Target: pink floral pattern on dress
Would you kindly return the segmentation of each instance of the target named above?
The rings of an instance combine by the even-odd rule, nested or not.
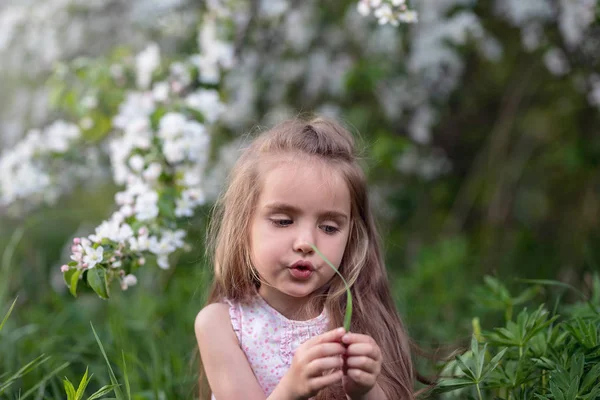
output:
[[[328,324],[328,319],[324,310],[318,317],[304,321],[289,320],[273,308],[260,296],[256,295],[249,304],[235,303],[227,299],[223,301],[229,305],[229,311],[232,327],[255,375],[264,393],[268,396],[274,389],[290,367],[296,349],[307,340],[326,332]]]

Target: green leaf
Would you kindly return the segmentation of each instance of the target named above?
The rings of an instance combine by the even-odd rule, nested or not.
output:
[[[18,298],[19,297],[16,297],[12,304],[7,313],[0,324],[0,331],[2,331],[4,325],[8,319],[15,305]]]
[[[92,288],[100,297],[104,299],[109,299],[108,290],[106,278],[106,272],[100,267],[96,266],[96,267],[88,270],[87,275],[87,282]]]
[[[579,386],[579,377],[575,377],[577,378],[572,379],[569,386],[568,390],[565,395],[566,400],[576,400],[577,395]]]
[[[349,331],[351,322],[352,310],[352,297],[349,286],[345,279],[333,264],[319,251],[315,245],[311,244],[311,246],[316,253],[333,269],[342,280],[345,286],[347,295],[347,302],[344,321],[344,327],[346,331]]]
[[[583,379],[580,389],[583,392],[597,382],[600,382],[600,363],[596,363],[588,372]]]
[[[91,375],[89,378],[88,375],[88,369],[86,366],[86,370],[80,382],[76,395],[76,400],[78,400],[82,399],[86,388],[88,384],[91,379]]]
[[[534,298],[540,291],[540,287],[538,286],[534,286],[525,290],[512,300],[513,305],[519,305],[528,301]]]
[[[131,396],[130,383],[128,378],[127,367],[124,351],[122,350],[123,370],[125,385],[128,400],[129,398],[130,400]]]
[[[102,344],[94,328],[92,323],[90,322],[91,327],[96,340],[99,347],[107,365],[109,371],[109,375],[111,382],[114,386],[113,390],[117,399],[118,400],[125,400],[125,398],[119,387],[120,386],[117,381],[116,377],[112,368]],[[130,400],[130,397],[127,398]]]
[[[159,209],[161,215],[170,219],[176,219],[175,210],[176,198],[176,194],[175,190],[164,190],[160,195],[157,205]]]
[[[564,394],[563,393],[552,380],[549,384],[551,394],[553,395],[554,399],[555,400],[565,400]]]
[[[555,362],[550,359],[546,357],[541,357],[537,358],[533,358],[531,359],[534,364],[540,368],[548,370],[551,370],[555,368],[556,364]]]
[[[483,369],[485,362],[485,355],[487,344],[486,344],[480,353],[479,349],[479,345],[475,336],[473,334],[471,342],[471,350],[473,354],[473,358],[475,362],[475,369],[476,377],[479,382]]]
[[[4,381],[5,382],[0,382],[0,394],[1,394],[18,379],[19,379],[50,359],[51,358],[42,354],[22,367],[15,373]]]
[[[66,395],[68,400],[77,400],[76,397],[76,393],[73,384],[65,377],[63,382]]]
[[[583,398],[585,399],[594,400],[598,399],[597,398],[600,394],[600,381],[588,394],[588,395]]]
[[[20,397],[20,400],[24,400],[28,398],[35,393],[37,394],[39,392],[39,388],[47,382],[61,371],[70,365],[69,361],[64,363],[46,375]]]
[[[584,367],[584,355],[578,351],[571,360],[571,364],[569,378],[572,381],[576,381],[576,386],[579,387],[579,381],[583,375]]]
[[[470,378],[473,382],[473,383],[477,383],[478,379],[476,378],[475,374],[472,370],[467,364],[465,360],[463,360],[463,356],[457,354],[456,359],[456,360],[462,372]]]
[[[474,385],[474,382],[468,379],[464,378],[441,378],[434,389],[436,393],[443,393],[470,386]]]
[[[81,275],[82,271],[82,270],[77,269],[73,269],[68,271],[64,274],[64,278],[66,283],[69,288],[71,294],[75,297],[76,297],[76,293],[80,275]]]
[[[505,348],[502,350],[492,358],[486,368],[486,370],[483,375],[483,377],[487,376],[490,373],[499,365],[500,361],[501,360],[508,349],[509,348]]]
[[[118,385],[114,385],[110,384],[112,385],[106,385],[101,388],[90,396],[87,400],[94,400],[98,399],[107,394],[115,389],[115,387],[118,387]]]

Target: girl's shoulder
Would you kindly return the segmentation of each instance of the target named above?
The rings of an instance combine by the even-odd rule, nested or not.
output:
[[[206,305],[196,316],[195,325],[196,336],[207,330],[213,333],[220,334],[224,332],[234,332],[239,339],[239,333],[242,317],[245,313],[248,307],[252,307],[256,299],[252,299],[245,301],[235,301],[225,298],[218,302]]]
[[[210,303],[200,310],[195,319],[194,327],[197,338],[199,338],[209,332],[215,333],[218,332],[222,333],[231,329],[229,314],[229,305],[225,303]]]

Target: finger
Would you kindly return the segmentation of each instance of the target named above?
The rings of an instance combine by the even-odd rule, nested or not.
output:
[[[346,366],[348,370],[353,369],[359,369],[366,372],[377,375],[379,374],[380,367],[380,363],[367,356],[357,356],[355,357],[350,357],[346,359]]]
[[[346,351],[345,347],[339,343],[321,343],[323,344],[318,344],[311,347],[306,351],[305,358],[306,362],[309,362],[313,360],[322,358],[327,357],[343,355]]]
[[[357,384],[367,387],[371,387],[375,385],[376,381],[376,375],[368,373],[359,369],[349,369],[347,372],[348,377],[349,377]]]
[[[356,343],[348,346],[346,350],[346,354],[348,357],[359,356],[366,356],[371,358],[375,360],[381,360],[381,352],[378,346],[374,346],[369,343]]]
[[[349,333],[344,334],[342,338],[342,342],[349,345],[349,344],[356,343],[371,343],[372,345],[376,345],[376,343],[372,337],[367,335],[355,333],[347,332]]]
[[[341,327],[329,331],[322,334],[309,340],[316,344],[318,343],[337,342],[341,341],[342,336],[345,334],[345,328]]]
[[[312,377],[321,376],[325,372],[329,370],[342,368],[344,362],[342,358],[338,356],[339,357],[329,357],[321,358],[314,360],[307,364],[306,370],[307,376]]]
[[[309,390],[313,393],[315,393],[322,389],[340,381],[343,379],[343,375],[342,371],[336,371],[329,374],[316,377],[309,380]]]

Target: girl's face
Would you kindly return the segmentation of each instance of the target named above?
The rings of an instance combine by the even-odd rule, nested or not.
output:
[[[261,178],[262,188],[252,220],[250,237],[252,262],[263,281],[259,290],[260,295],[273,307],[285,315],[293,315],[309,299],[311,294],[329,281],[336,272],[312,250],[311,244],[315,245],[335,267],[339,268],[349,236],[351,211],[350,194],[347,185],[339,172],[319,159],[312,157],[297,158],[278,156],[261,163]]]

